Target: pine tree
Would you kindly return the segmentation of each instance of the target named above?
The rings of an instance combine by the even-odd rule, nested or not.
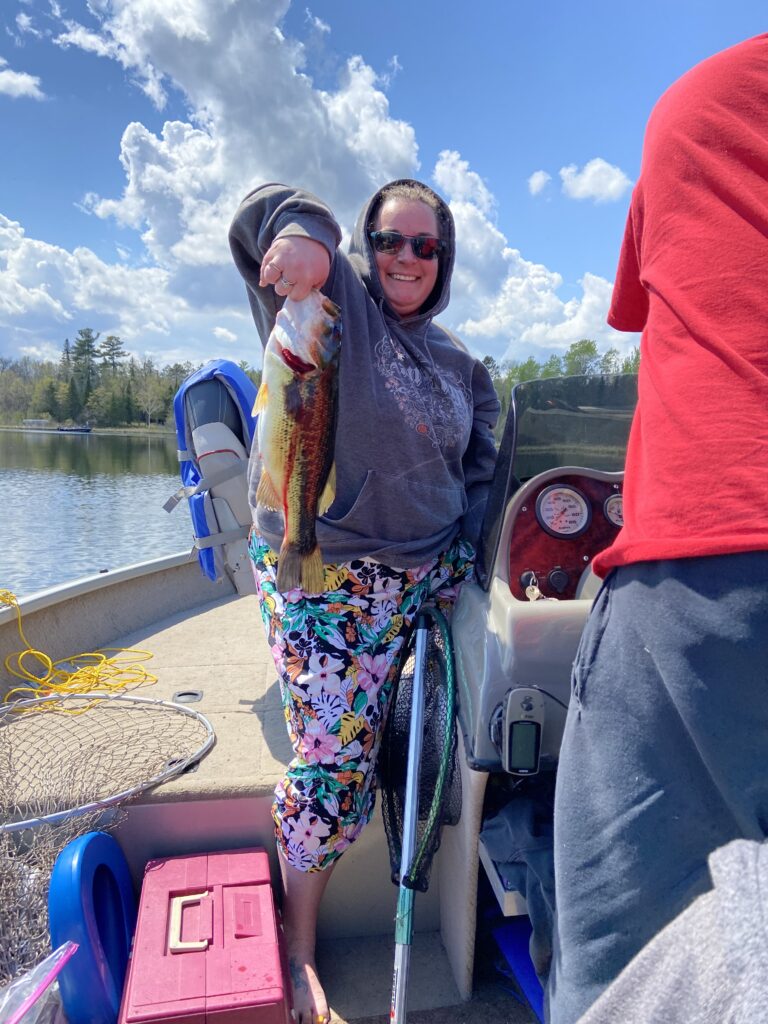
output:
[[[121,338],[115,335],[108,335],[101,343],[98,347],[97,354],[101,359],[102,368],[108,368],[113,375],[117,372],[120,360],[127,358],[127,354],[123,348]]]
[[[500,380],[501,376],[501,372],[495,359],[492,356],[488,355],[481,360],[488,370],[491,378],[494,382]]]
[[[61,420],[61,413],[56,384],[54,380],[50,380],[45,388],[42,412],[48,412],[53,420]]]
[[[59,365],[59,373],[60,379],[68,382],[72,372],[70,340],[66,338],[62,350],[62,354]]]
[[[78,332],[71,352],[72,372],[78,391],[81,409],[86,405],[90,395],[97,383],[97,373],[96,360],[98,355],[97,342],[99,335],[90,328],[82,328]]]
[[[133,395],[132,381],[129,377],[124,390],[123,397],[123,421],[129,424],[133,423],[137,418],[137,412]]]
[[[71,377],[68,385],[66,406],[62,410],[65,419],[70,419],[76,422],[79,417],[82,406],[78,389],[74,377]]]
[[[107,413],[110,425],[115,426],[119,425],[125,421],[125,403],[124,398],[120,391],[118,386],[113,385],[110,392],[107,404]]]
[[[530,357],[517,367],[517,379],[522,382],[536,379],[541,376],[541,367],[534,357]]]

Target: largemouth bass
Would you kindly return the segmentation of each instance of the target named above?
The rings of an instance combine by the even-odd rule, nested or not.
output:
[[[329,299],[314,289],[307,298],[297,303],[288,298],[279,312],[265,350],[261,385],[253,411],[258,413],[257,434],[261,471],[256,497],[258,504],[283,511],[285,528],[278,560],[277,587],[282,592],[295,588],[314,594],[323,592],[323,563],[315,532],[316,517],[327,511],[335,497],[334,439],[335,435],[341,329],[340,309]]]

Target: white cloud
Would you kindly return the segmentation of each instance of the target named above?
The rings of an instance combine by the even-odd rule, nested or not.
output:
[[[144,230],[142,238],[151,256],[159,262],[220,263],[228,259],[225,226],[228,214],[233,209],[232,200],[221,188],[226,185],[226,176],[221,165],[221,149],[209,131],[178,121],[166,122],[159,138],[138,122],[130,123],[123,135],[120,158],[127,175],[127,184],[121,200],[104,199],[90,192],[84,198],[84,206],[102,218],[114,217],[120,224]]]
[[[543,170],[535,170],[528,179],[528,188],[531,195],[536,195],[540,193],[551,179],[551,175]]]
[[[37,100],[45,100],[45,95],[40,87],[40,78],[24,72],[18,72],[9,68],[6,60],[0,57],[0,93],[15,98],[31,98]]]
[[[442,153],[434,175],[449,200],[456,224],[457,238],[457,260],[447,326],[455,326],[458,332],[479,355],[492,354],[496,358],[518,359],[534,352],[541,358],[553,353],[562,353],[574,342],[588,336],[606,347],[613,345],[621,351],[628,349],[634,338],[614,332],[605,322],[612,286],[608,281],[587,272],[580,283],[582,296],[565,301],[557,294],[563,283],[561,276],[542,265],[525,260],[490,220],[486,211],[494,207],[493,197],[482,193],[471,198],[478,179],[457,153]]]
[[[218,9],[240,5],[221,0],[209,4],[202,0],[102,0],[89,5],[90,13],[101,22],[95,31],[70,19],[63,18],[64,31],[56,35],[55,42],[63,48],[72,46],[116,60],[127,70],[134,73],[141,88],[159,109],[163,109],[167,100],[167,85],[174,81],[173,70],[165,66],[166,59],[178,54],[186,47],[206,48],[216,39],[209,29]],[[214,65],[218,62],[213,56],[210,63]]]
[[[65,49],[69,46],[74,46],[86,52],[94,53],[99,56],[120,59],[120,48],[101,36],[101,35],[73,22],[68,22],[67,30],[59,34],[55,40],[57,45]]]
[[[391,117],[379,76],[358,56],[345,64],[337,90],[317,91],[303,72],[304,54],[301,44],[285,38],[275,27],[288,4],[265,0],[256,7],[241,0],[185,0],[185,19],[179,28],[170,17],[175,7],[160,0],[143,0],[142,4],[113,0],[97,32],[69,21],[58,42],[111,57],[127,68],[159,107],[171,86],[180,90],[189,101],[190,123],[168,122],[158,135],[137,122],[125,128],[120,151],[128,182],[120,198],[88,194],[86,204],[94,213],[140,229],[150,253],[157,261],[229,261],[225,229],[241,197],[260,180],[299,182],[326,198],[344,223],[351,223],[362,200],[385,180],[414,173],[419,165],[413,127]]]
[[[30,15],[20,12],[15,18],[17,29],[21,35],[31,35],[36,38],[41,38],[42,34],[39,30],[37,30]]]
[[[248,313],[242,284],[233,268],[207,268],[195,283],[155,266],[139,267],[105,263],[87,248],[77,247],[73,252],[27,236],[20,224],[0,215],[0,334],[7,344],[11,343],[19,354],[40,352],[60,354],[64,337],[83,326],[120,336],[130,351],[151,357],[159,364],[188,361],[203,362],[219,354],[211,349],[211,337],[226,345],[226,355],[255,364],[260,362],[260,346]],[[201,281],[212,277],[211,292],[219,297],[218,303],[200,301]]]
[[[44,344],[24,345],[19,345],[19,352],[22,357],[28,357],[37,361],[43,361],[58,362],[62,353],[61,348],[51,343],[42,343]]]
[[[451,195],[458,201],[470,202],[486,215],[492,213],[495,203],[493,196],[479,175],[470,169],[467,161],[461,159],[460,154],[454,151],[445,150],[440,153],[434,177],[439,188],[444,192]]]
[[[228,342],[234,342],[238,340],[238,336],[233,332],[225,328],[217,326],[213,328],[213,334],[217,339]]]
[[[167,293],[168,273],[156,267],[133,268],[103,262],[89,249],[77,248],[72,252],[42,241],[28,238],[19,224],[0,215],[0,323],[8,316],[22,313],[34,317],[41,314],[62,325],[80,316],[109,309],[114,320],[120,322],[123,334],[127,337],[139,334],[145,324],[151,330],[168,332],[173,318],[183,310],[184,304]]]
[[[559,172],[562,182],[562,191],[572,199],[591,199],[599,203],[619,200],[632,187],[632,180],[618,167],[610,164],[602,158],[598,157],[591,160],[580,170],[573,164],[561,168]]]
[[[557,293],[563,283],[560,276],[541,265],[524,260],[516,249],[508,249],[505,253],[507,273],[500,289],[484,306],[484,315],[478,318],[471,317],[460,324],[459,330],[479,353],[491,352],[496,358],[519,359],[533,352],[540,358],[552,353],[561,354],[573,343],[585,337],[593,339],[602,347],[614,346],[621,351],[628,350],[637,339],[633,336],[616,334],[605,322],[613,284],[598,276],[586,273],[579,283],[582,290],[580,296],[564,302]]]
[[[306,20],[314,30],[327,35],[331,30],[329,25],[318,17],[312,14],[312,13],[307,7],[305,10],[305,16]]]
[[[377,88],[378,76],[358,55],[348,61],[345,78],[336,93],[320,93],[335,140],[345,140],[346,160],[359,163],[373,189],[388,180],[414,173],[418,169],[417,148],[414,129],[406,122],[392,119],[389,115],[389,104],[385,95]]]
[[[609,281],[588,273],[580,280],[581,295],[566,301],[559,294],[563,284],[561,275],[544,266],[527,260],[508,241],[489,216],[496,203],[487,190],[477,189],[478,177],[455,152],[442,153],[433,178],[449,200],[456,224],[457,240],[457,259],[448,314],[442,320],[457,331],[478,355],[492,354],[497,359],[522,359],[533,353],[542,360],[552,353],[561,354],[574,342],[586,337],[594,339],[603,347],[614,346],[621,351],[627,350],[636,339],[613,331],[605,322],[612,287]]]
[[[119,151],[126,182],[120,195],[101,195],[94,180],[81,206],[93,215],[139,231],[142,243],[133,250],[118,244],[113,265],[83,247],[70,252],[26,236],[20,225],[0,217],[0,329],[18,348],[60,344],[64,334],[85,325],[119,335],[130,349],[150,355],[159,363],[212,358],[212,338],[228,357],[259,364],[260,348],[241,282],[232,264],[226,238],[229,221],[242,196],[261,181],[284,181],[307,187],[330,203],[347,235],[365,198],[388,179],[419,174],[418,146],[413,126],[393,116],[385,90],[389,80],[356,55],[343,64],[330,54],[340,72],[335,89],[318,90],[306,72],[306,48],[280,31],[289,0],[96,0],[88,5],[94,24],[63,22],[57,45],[80,49],[119,63],[160,109],[172,91],[188,106],[188,120],[167,120],[158,132],[136,121],[125,126]],[[431,178],[450,202],[457,225],[457,261],[450,308],[441,321],[458,331],[479,355],[519,358],[523,350],[561,351],[580,337],[606,338],[622,349],[622,339],[604,326],[610,283],[585,273],[579,297],[566,302],[557,295],[563,281],[557,273],[523,258],[495,224],[496,200],[487,183],[457,151],[441,151]],[[594,161],[570,177],[596,199],[594,165],[606,162]],[[330,35],[316,19],[310,27],[313,47],[328,47]],[[393,57],[390,70],[398,73],[401,64]]]

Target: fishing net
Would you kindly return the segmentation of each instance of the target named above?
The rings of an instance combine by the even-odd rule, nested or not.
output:
[[[455,687],[452,644],[448,624],[440,612],[432,607],[422,610],[432,620],[427,639],[424,661],[424,726],[418,792],[418,816],[414,857],[402,885],[425,893],[428,887],[432,860],[440,844],[442,825],[456,825],[461,814],[461,782],[457,762],[457,744],[455,714]],[[411,709],[415,663],[415,633],[411,635],[405,651],[388,718],[379,761],[382,811],[389,852],[392,881],[400,885],[401,858]]]
[[[97,827],[102,830],[116,826],[123,805],[134,796],[191,769],[209,752],[215,740],[210,722],[198,712],[173,703],[130,695],[89,693],[56,695],[15,702],[0,708],[0,987],[37,964],[50,953],[47,904],[50,875],[59,852],[73,839]]]

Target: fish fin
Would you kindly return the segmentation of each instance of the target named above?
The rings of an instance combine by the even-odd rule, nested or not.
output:
[[[336,468],[334,462],[331,467],[324,487],[318,502],[317,515],[324,515],[328,510],[334,501],[336,494]]]
[[[262,411],[267,407],[268,401],[268,390],[266,382],[262,382],[257,393],[256,399],[252,410],[252,414],[255,415]]]
[[[340,307],[332,300],[326,296],[322,295],[321,306],[326,313],[335,320],[340,319],[341,315]]]
[[[283,593],[301,586],[301,557],[296,547],[284,542],[280,550],[277,565],[276,584],[278,592]]]
[[[320,594],[324,592],[324,569],[322,555],[318,546],[310,554],[301,557],[301,585],[304,592],[310,594]]]
[[[284,543],[280,551],[276,581],[278,590],[282,593],[300,587],[305,594],[320,594],[324,592],[324,570],[321,552],[317,546],[309,555],[301,555],[295,545]]]
[[[283,503],[276,491],[273,484],[266,472],[262,470],[257,488],[256,495],[256,503],[270,509],[278,510],[282,508]]]

